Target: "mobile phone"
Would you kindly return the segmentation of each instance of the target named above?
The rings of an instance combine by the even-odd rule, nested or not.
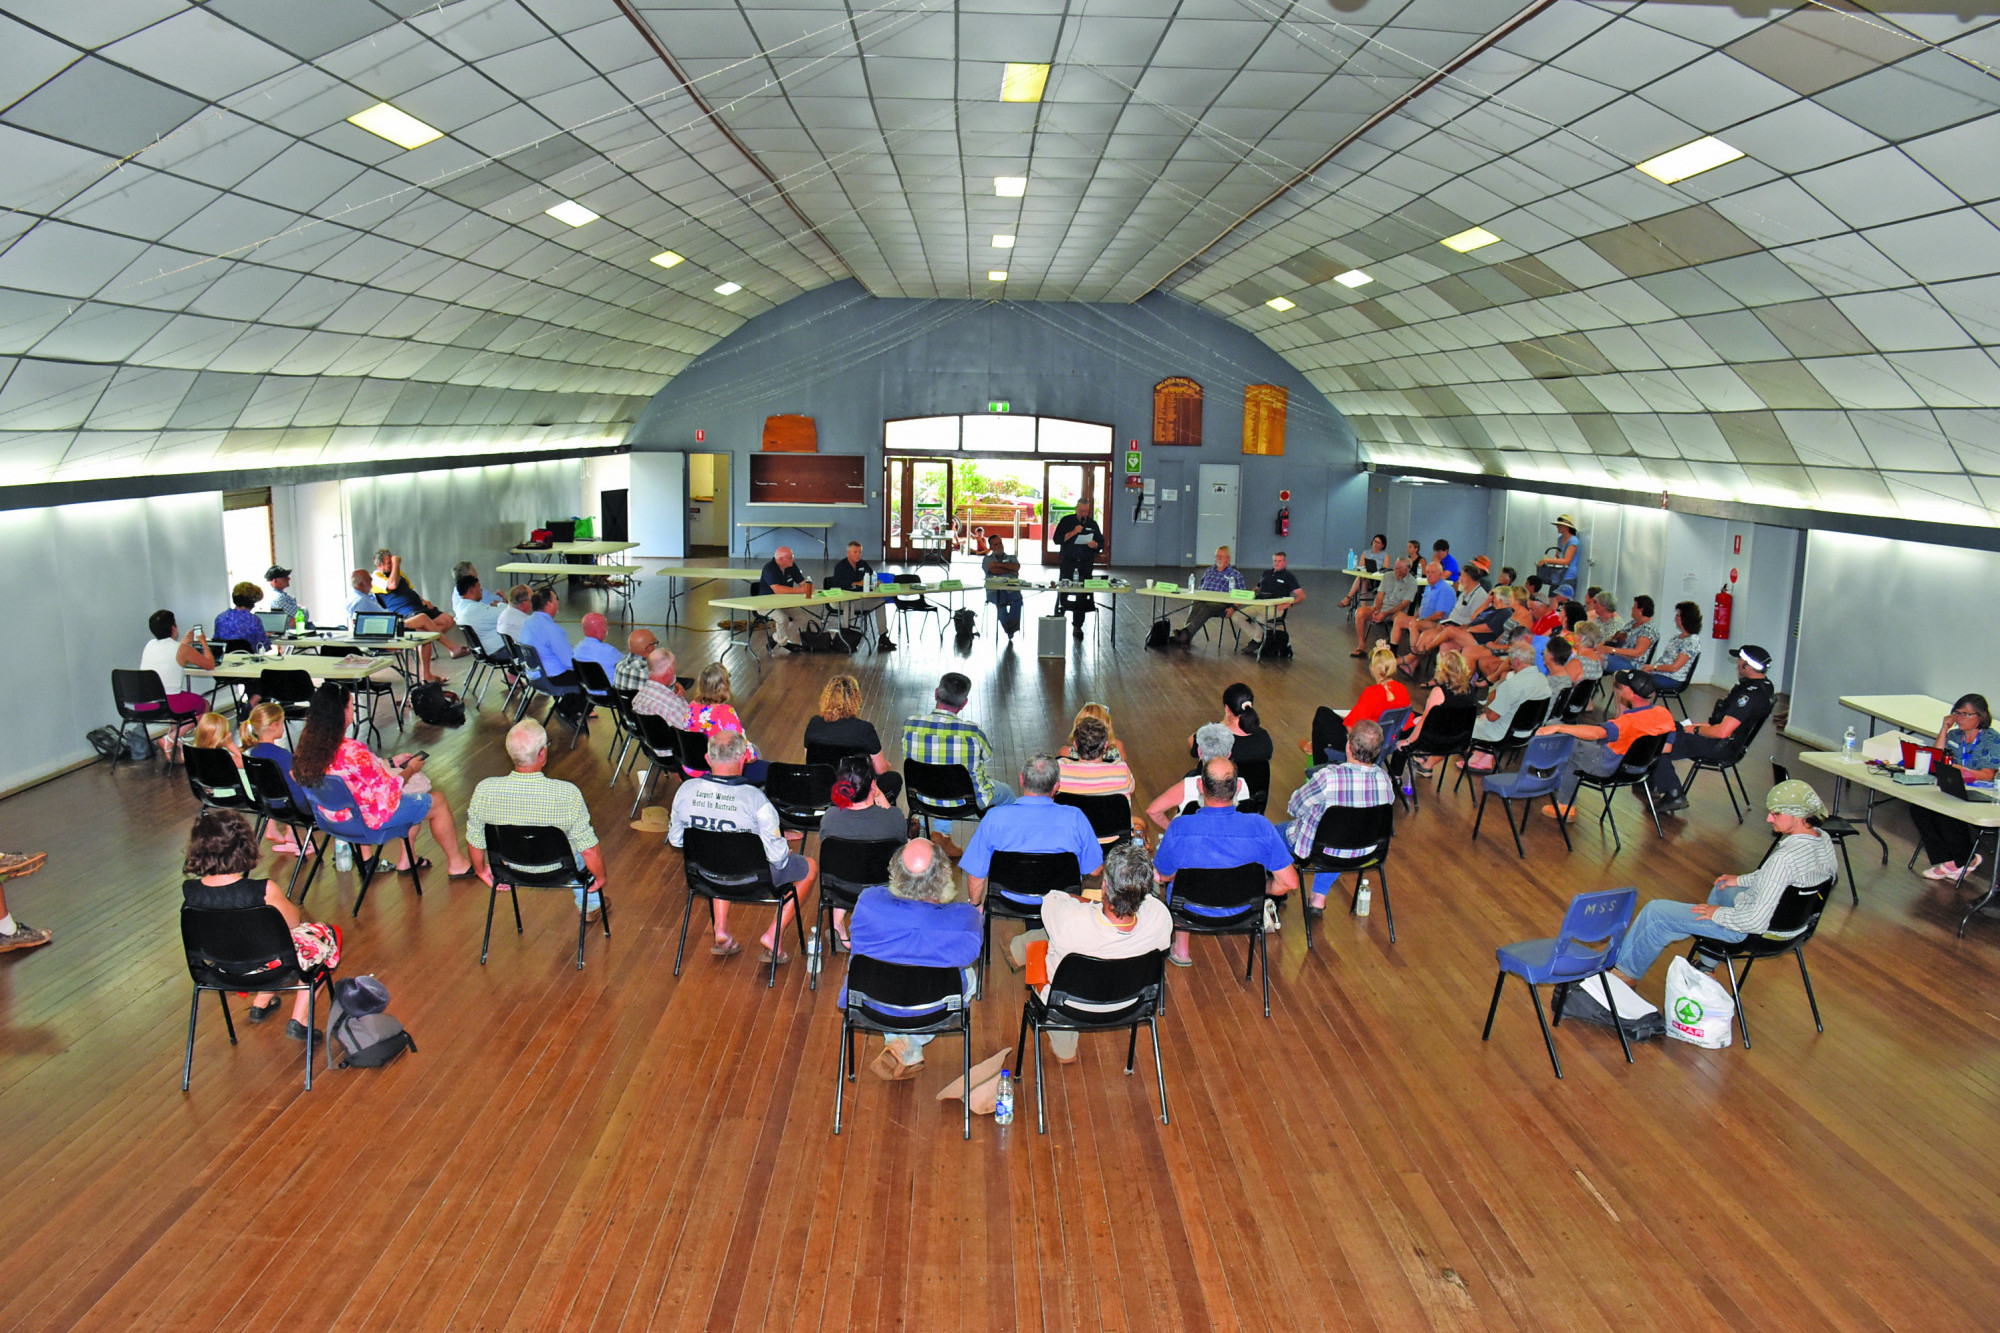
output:
[[[411,756],[413,760],[421,761],[427,759],[428,755],[428,751],[421,750],[416,752]]]

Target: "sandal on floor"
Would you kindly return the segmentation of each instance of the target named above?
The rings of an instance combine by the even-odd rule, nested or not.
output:
[[[448,879],[457,880],[455,879],[473,878],[476,874],[476,868],[469,864],[465,870],[457,872],[448,872]]]
[[[1365,658],[1368,654],[1368,650],[1364,648],[1352,651],[1349,655],[1352,658]]]
[[[759,961],[760,965],[771,965],[774,961],[773,950],[768,947],[760,946],[760,954]],[[781,951],[775,954],[775,962],[780,965],[788,963],[793,960],[790,955]]]
[[[742,952],[742,945],[731,937],[712,943],[709,951],[712,956],[719,957],[733,956]]]
[[[431,869],[433,864],[428,857],[419,856],[414,863],[414,868],[419,871]],[[406,873],[412,869],[412,865],[401,865],[394,867],[394,873]]]
[[[1192,958],[1181,958],[1169,953],[1168,962],[1173,965],[1179,967],[1192,967]]]

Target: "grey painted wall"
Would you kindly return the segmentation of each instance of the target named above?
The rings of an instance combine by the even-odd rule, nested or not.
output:
[[[736,507],[731,519],[732,553],[743,554],[742,520],[832,519],[834,549],[852,537],[877,553],[882,537],[881,429],[884,419],[982,411],[989,400],[1005,399],[1015,412],[1112,423],[1119,451],[1138,439],[1148,475],[1185,496],[1201,461],[1241,464],[1239,562],[1258,568],[1280,547],[1302,568],[1325,568],[1341,560],[1363,520],[1366,482],[1358,473],[1356,439],[1344,418],[1284,360],[1247,333],[1187,303],[1157,295],[1131,305],[877,300],[849,281],[803,295],[750,322],[705,354],[653,399],[627,438],[635,450],[723,451],[732,455]],[[867,458],[868,509],[745,509],[749,456],[759,450],[764,417],[795,412],[816,418],[820,452]],[[1132,504],[1119,489],[1112,532],[1117,565],[1181,565],[1193,558],[1194,507],[1189,499],[1160,504],[1157,524],[1132,523]],[[1152,388],[1167,375],[1190,375],[1205,387],[1203,447],[1154,450],[1150,444]],[[1248,383],[1277,383],[1290,389],[1286,457],[1246,457],[1241,453],[1242,391]],[[1291,489],[1292,534],[1281,542],[1274,532],[1279,489]],[[763,537],[754,550],[766,554],[778,539]]]

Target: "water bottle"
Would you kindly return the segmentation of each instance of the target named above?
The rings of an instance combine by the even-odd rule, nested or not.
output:
[[[1347,563],[1345,568],[1349,570],[1358,569],[1357,556],[1354,548],[1350,548],[1347,554]]]
[[[1003,1068],[1000,1073],[996,1090],[995,1119],[996,1125],[1005,1126],[1012,1124],[1014,1117],[1014,1094],[1013,1081],[1009,1070]]]
[[[303,609],[299,609],[294,612],[293,626],[294,634],[303,635],[306,630],[306,616]]]
[[[1370,914],[1371,906],[1371,890],[1368,881],[1365,876],[1361,879],[1354,909],[1355,915],[1365,917]]]
[[[1850,726],[1846,729],[1843,741],[1843,757],[1849,760],[1857,758],[1859,754],[1860,742],[1854,727]]]
[[[820,934],[816,925],[806,938],[806,962],[809,975],[818,975],[822,968],[822,955]]]
[[[354,854],[352,846],[344,840],[335,840],[335,862],[337,870],[345,872],[353,868]]]

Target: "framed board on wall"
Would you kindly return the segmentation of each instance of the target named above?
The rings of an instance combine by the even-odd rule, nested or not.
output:
[[[838,504],[857,505],[865,503],[865,460],[861,455],[793,454],[751,454],[749,504]]]

